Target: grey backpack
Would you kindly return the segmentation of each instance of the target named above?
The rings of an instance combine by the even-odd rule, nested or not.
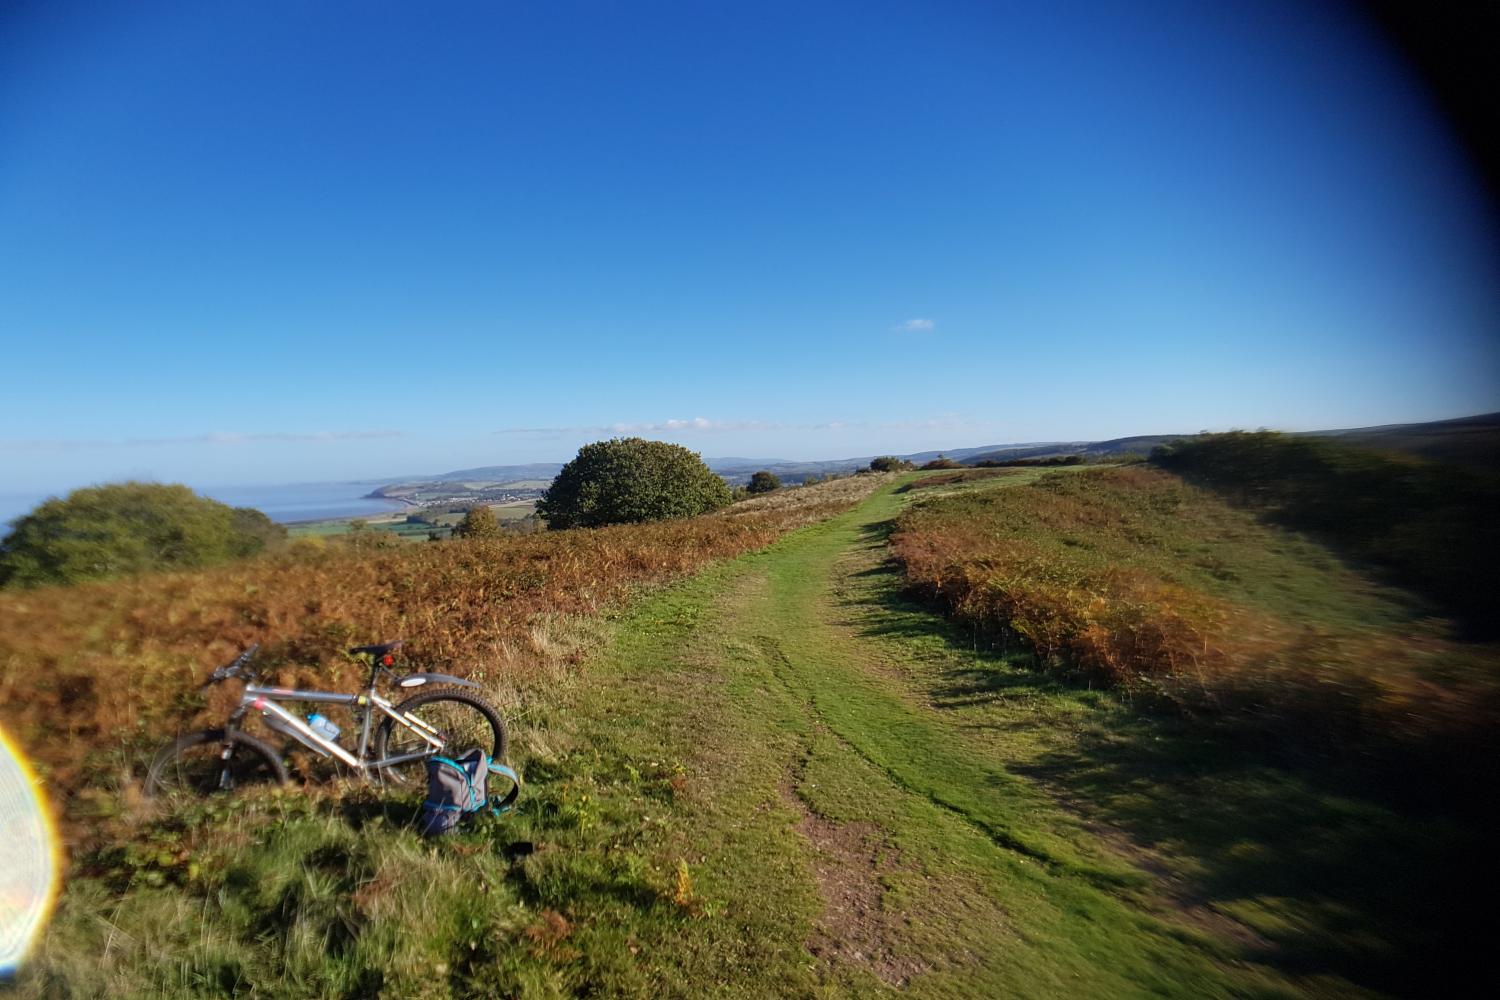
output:
[[[483,749],[475,748],[456,758],[436,756],[427,760],[428,797],[423,804],[418,830],[425,836],[434,836],[451,832],[465,816],[488,808],[494,816],[509,810],[519,796],[520,779],[511,767],[491,761]],[[508,780],[511,786],[506,796],[487,796],[488,777],[497,774]]]

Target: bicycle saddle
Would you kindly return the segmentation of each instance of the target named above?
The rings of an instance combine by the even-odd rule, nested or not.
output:
[[[369,655],[377,662],[402,647],[404,641],[398,640],[394,642],[350,648],[348,652],[350,656]]]

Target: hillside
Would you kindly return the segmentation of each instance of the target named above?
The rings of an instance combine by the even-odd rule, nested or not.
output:
[[[1177,440],[1187,435],[1143,435],[1093,442],[1079,442],[1031,445],[988,450],[959,459],[967,464],[974,464],[983,461],[1008,461],[1020,459],[1039,459],[1060,456],[1081,455],[1088,459],[1101,460],[1128,454],[1145,455],[1153,448]]]
[[[1500,645],[1467,643],[1418,596],[1373,580],[1316,539],[1284,530],[1213,493],[1149,468],[1020,470],[932,491],[898,518],[891,546],[913,591],[951,615],[971,642],[1074,684],[1122,691],[1158,718],[1130,736],[1081,714],[1049,711],[1062,726],[1095,730],[1045,757],[1036,772],[1069,788],[1081,815],[1190,862],[1203,880],[1190,893],[1267,943],[1261,953],[1291,955],[1375,989],[1420,995],[1436,990],[1434,975],[1462,982],[1475,937],[1458,901],[1481,892],[1445,860],[1472,850],[1496,782],[1492,767],[1500,708]],[[976,674],[961,691],[981,705],[1026,689],[1003,676]]]
[[[1319,432],[1316,436],[1327,437],[1376,449],[1404,452],[1431,459],[1468,465],[1493,470],[1500,470],[1500,412],[1455,419],[1411,424],[1398,424]]]
[[[1486,799],[1493,709],[1494,648],[1456,644],[1419,598],[1373,580],[1326,548],[1164,472],[1132,467],[863,476],[777,493],[692,521],[363,552],[310,551],[212,571],[0,596],[0,693],[64,812],[74,860],[54,924],[16,986],[17,995],[498,996],[1087,996],[1369,996],[1450,993],[1472,973],[1477,927],[1460,921],[1483,888],[1456,859],[1484,852],[1465,801]],[[408,666],[450,670],[478,679],[510,719],[512,761],[527,781],[520,808],[434,845],[411,830],[421,792],[328,781],[327,769],[293,757],[299,782],[161,810],[135,796],[141,758],[164,733],[225,711],[220,688],[206,706],[192,691],[207,668],[247,641],[264,638],[281,683],[326,683],[348,675],[345,644],[400,635],[412,640]],[[950,626],[911,592],[955,615]]]
[[[552,480],[561,469],[563,463],[533,463],[514,465],[489,466],[453,471],[431,477],[431,481],[473,481],[503,483],[530,480]]]
[[[1336,437],[1348,443],[1491,468],[1500,468],[1500,413],[1431,422],[1321,431],[1299,432],[1311,437]],[[943,456],[967,464],[1072,455],[1077,454],[1096,461],[1132,454],[1144,456],[1156,447],[1194,436],[1192,432],[1170,434],[1138,435],[1098,441],[1061,441],[998,444],[918,452],[896,456],[919,465]],[[711,469],[735,485],[743,485],[755,471],[770,470],[785,482],[799,483],[811,477],[847,474],[867,466],[874,455],[822,460],[730,457],[704,459]],[[370,496],[395,496],[426,483],[468,482],[502,484],[523,480],[550,480],[561,469],[561,462],[481,467],[395,481],[373,492]]]

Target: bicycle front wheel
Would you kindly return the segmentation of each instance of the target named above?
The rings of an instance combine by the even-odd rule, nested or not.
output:
[[[161,748],[149,768],[145,788],[147,797],[167,797],[175,795],[203,796],[259,784],[283,784],[289,778],[279,753],[267,744],[243,732],[218,729],[189,733]]]
[[[386,717],[378,730],[376,742],[376,760],[420,752],[426,758],[438,754],[452,756],[480,746],[493,760],[504,761],[508,750],[508,736],[498,709],[484,698],[464,691],[436,690],[416,695],[395,707],[395,712],[413,719],[415,728]],[[382,768],[382,774],[399,783],[418,784],[425,780],[426,766],[425,758]],[[442,743],[440,749],[418,733],[425,724]]]

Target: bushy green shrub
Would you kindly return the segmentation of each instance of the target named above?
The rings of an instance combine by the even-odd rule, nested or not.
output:
[[[469,510],[461,521],[454,529],[454,535],[464,538],[495,538],[503,532],[493,511],[488,505],[480,504]]]
[[[1030,458],[1005,460],[985,459],[975,462],[974,466],[980,468],[1041,467],[1077,466],[1085,463],[1084,456],[1077,454],[1063,456],[1053,456],[1045,458]],[[1113,460],[1117,463],[1138,462],[1141,458],[1130,453],[1124,453]]]
[[[252,554],[287,537],[284,529],[258,510],[232,507],[198,495],[184,485],[126,482],[76,490],[64,498],[51,498],[17,521],[0,545],[0,585],[27,586],[69,583],[122,576],[147,570],[198,567]]]
[[[263,512],[255,508],[241,507],[232,509],[230,550],[232,555],[239,557],[253,554],[265,548],[284,542],[287,537],[287,528],[274,522]]]
[[[723,479],[711,472],[698,455],[679,445],[628,437],[584,445],[573,460],[565,465],[536,508],[552,529],[644,522],[700,515],[730,504],[731,492]]]
[[[907,470],[914,468],[912,463],[894,456],[880,456],[870,460],[869,469],[876,472],[891,472]]]
[[[780,488],[782,484],[779,478],[773,473],[766,470],[756,472],[752,475],[746,488],[749,494],[754,495],[768,493]]]

